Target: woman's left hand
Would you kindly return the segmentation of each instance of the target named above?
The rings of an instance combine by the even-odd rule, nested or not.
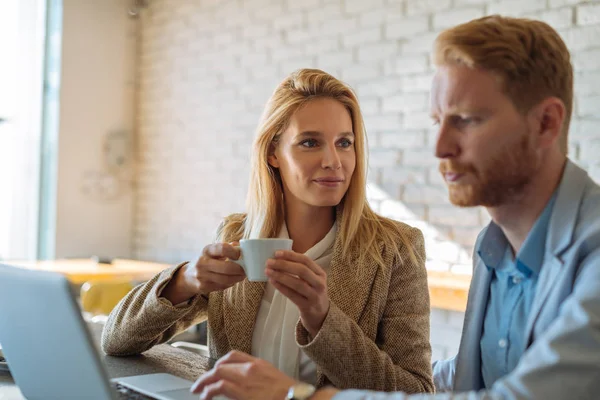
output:
[[[327,277],[325,271],[311,259],[305,255],[290,251],[277,251],[274,258],[267,261],[266,273],[272,285],[295,304],[299,308],[301,321],[303,325],[313,338],[317,335],[329,311],[330,301],[327,292]]]

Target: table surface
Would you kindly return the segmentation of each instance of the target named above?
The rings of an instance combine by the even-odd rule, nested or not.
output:
[[[173,347],[167,344],[158,345],[139,356],[117,357],[107,356],[99,350],[99,346],[102,328],[102,324],[89,323],[88,326],[110,378],[156,373],[169,373],[192,381],[211,368],[214,364],[214,360],[187,350]],[[0,372],[0,400],[25,400],[9,373]]]
[[[6,263],[12,266],[43,271],[52,271],[60,273],[64,275],[72,282],[76,284],[81,284],[90,280],[111,280],[118,279],[138,281],[144,281],[149,279],[171,265],[167,264],[125,259],[116,259],[109,263],[98,262],[92,259],[58,259],[60,260],[34,261],[7,260]]]

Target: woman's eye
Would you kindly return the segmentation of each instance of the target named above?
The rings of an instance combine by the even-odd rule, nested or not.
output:
[[[316,147],[318,143],[317,142],[315,139],[306,139],[300,142],[300,144],[301,146],[309,148]]]
[[[353,144],[351,140],[347,139],[342,139],[339,143],[340,146],[344,148],[347,148],[352,146]]]

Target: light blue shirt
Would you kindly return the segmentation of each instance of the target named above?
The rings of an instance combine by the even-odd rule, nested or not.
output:
[[[482,336],[480,341],[482,377],[486,388],[491,388],[496,381],[511,372],[517,365],[527,346],[525,342],[525,328],[531,308],[539,275],[544,258],[547,229],[556,197],[554,194],[529,233],[515,259],[507,238],[498,225],[492,223],[476,250],[488,269],[492,272],[492,280],[490,286],[490,293],[484,320]]]

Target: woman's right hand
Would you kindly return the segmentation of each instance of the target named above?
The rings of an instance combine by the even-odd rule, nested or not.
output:
[[[162,296],[170,301],[175,305],[183,302],[198,294],[208,295],[210,292],[224,290],[245,279],[245,274],[243,269],[231,260],[237,260],[240,255],[239,248],[234,247],[235,243],[231,244],[225,243],[216,243],[208,245],[204,248],[202,254],[195,263],[191,262],[180,268],[167,286],[163,289]]]

